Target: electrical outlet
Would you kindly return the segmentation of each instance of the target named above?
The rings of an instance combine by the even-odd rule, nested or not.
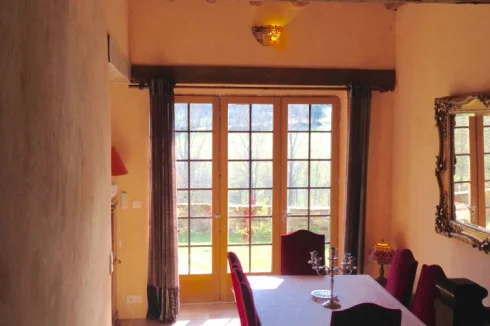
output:
[[[126,299],[126,303],[129,304],[134,304],[141,303],[142,301],[142,297],[138,295],[133,295],[135,296],[127,296]]]

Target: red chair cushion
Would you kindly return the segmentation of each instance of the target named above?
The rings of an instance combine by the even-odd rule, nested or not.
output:
[[[232,252],[227,252],[227,256],[230,268],[231,275],[234,295],[240,320],[242,326],[246,326],[247,324],[246,314],[241,293],[241,286],[236,274],[236,270],[239,270],[243,272],[241,264],[236,254]]]
[[[423,265],[421,271],[417,287],[411,306],[411,311],[424,323],[429,326],[434,326],[436,318],[435,315],[435,300],[439,295],[439,291],[436,286],[437,281],[446,279],[446,275],[440,266],[436,265]]]
[[[404,249],[396,251],[390,268],[388,280],[386,286],[386,290],[405,306],[408,307],[412,292],[418,263],[409,249]]]
[[[245,274],[237,268],[235,268],[235,275],[240,285],[240,294],[242,298],[243,308],[246,318],[246,324],[241,323],[242,326],[261,326],[261,323],[257,313],[252,290],[250,286],[249,282]]]
[[[311,257],[310,252],[316,250],[319,256],[325,259],[325,236],[323,235],[317,234],[307,230],[300,230],[281,236],[281,275],[317,275],[316,273],[308,263],[308,261]]]

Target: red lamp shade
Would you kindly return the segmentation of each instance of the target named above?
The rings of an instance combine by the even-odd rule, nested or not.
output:
[[[370,260],[379,264],[390,264],[392,260],[394,255],[394,251],[391,246],[383,241],[376,243],[375,245],[372,249],[369,256]]]
[[[111,149],[111,164],[112,176],[117,176],[124,175],[128,174],[128,171],[123,161],[114,146]]]

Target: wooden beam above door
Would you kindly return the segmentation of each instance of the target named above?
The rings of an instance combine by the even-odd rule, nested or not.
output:
[[[373,90],[384,92],[394,90],[396,74],[395,70],[344,69],[308,68],[252,67],[217,66],[167,66],[133,65],[131,71],[131,81],[137,83],[145,83],[153,77],[164,77],[173,79],[175,83],[198,84],[218,84],[241,85],[291,85],[314,86],[334,86],[349,85],[353,83],[362,83],[369,84]]]

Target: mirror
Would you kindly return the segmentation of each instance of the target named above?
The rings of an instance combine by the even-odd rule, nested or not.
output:
[[[435,100],[435,118],[439,133],[440,143],[439,153],[436,164],[436,175],[440,190],[440,199],[436,214],[436,232],[460,239],[487,253],[490,252],[490,243],[488,239],[490,235],[490,93],[465,96],[459,96],[440,98]]]

